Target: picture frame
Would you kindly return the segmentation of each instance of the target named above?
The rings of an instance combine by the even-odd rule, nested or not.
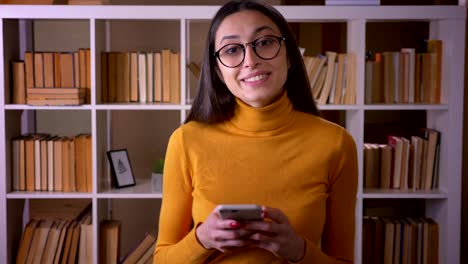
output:
[[[136,185],[136,183],[132,168],[127,150],[128,149],[119,149],[107,151],[107,155],[109,163],[111,170],[111,181],[113,186],[117,188],[122,188]]]

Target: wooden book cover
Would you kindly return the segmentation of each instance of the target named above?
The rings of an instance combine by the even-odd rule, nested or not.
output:
[[[21,61],[12,61],[13,81],[12,102],[14,104],[25,104],[26,102],[26,86],[25,67],[25,63]]]
[[[434,73],[433,71],[434,77],[434,95],[433,102],[436,103],[440,103],[441,101],[441,91],[442,69],[442,40],[438,40],[432,39],[427,41],[427,52],[435,54],[434,63]]]
[[[85,192],[87,191],[86,174],[86,151],[85,136],[83,135],[79,135],[75,137],[75,157],[76,163],[75,170],[76,184],[76,188],[78,192]]]
[[[86,50],[85,48],[85,53],[86,65],[85,63],[86,69],[86,98],[85,100],[86,104],[90,104],[91,102],[91,60],[91,55],[90,50],[88,47]]]
[[[55,87],[62,87],[61,74],[60,75],[61,69],[61,63],[60,56],[61,58],[60,52],[54,52],[54,83]]]
[[[153,92],[154,98],[154,102],[162,102],[162,63],[161,52],[154,52],[154,59],[153,57],[154,65],[154,69],[153,78],[154,76],[153,84],[153,88],[154,88]]]
[[[393,104],[395,101],[395,82],[394,84],[395,78],[394,66],[393,53],[391,52],[382,52],[383,62],[383,84],[384,90],[384,103],[389,104]]]
[[[373,262],[371,263],[383,263],[384,249],[384,240],[385,230],[384,223],[381,218],[376,217],[374,218],[375,226],[374,240],[373,249]]]
[[[63,248],[65,240],[66,235],[69,227],[71,225],[72,221],[64,221],[64,223],[60,230],[60,234],[59,239],[57,245],[57,249],[56,249],[53,261],[54,264],[56,264],[60,263],[61,257],[63,254]]]
[[[130,55],[130,101],[133,102],[137,102],[139,101],[139,97],[138,76],[138,53],[136,52],[131,52]]]
[[[71,52],[62,52],[64,53],[60,53],[60,59],[61,63],[60,64],[61,86],[63,88],[73,88],[75,83],[74,78],[74,63],[73,58],[74,60],[73,53]]]
[[[393,255],[394,245],[395,225],[393,221],[387,218],[382,218],[382,220],[384,224],[384,248],[383,263],[386,264],[393,264]]]
[[[80,73],[79,56],[79,51],[74,51],[73,54],[73,59],[74,81],[74,87],[76,88],[80,88]]]
[[[122,101],[127,103],[130,102],[130,54],[129,52],[125,52],[124,54],[123,52],[123,68],[122,72],[123,76],[123,91],[122,89],[123,95],[123,99]]]
[[[83,264],[92,263],[93,246],[93,231],[93,227],[91,219],[91,216],[85,218],[84,219],[81,223],[80,228],[80,236],[79,243],[78,258],[78,262],[79,264]]]
[[[153,256],[155,248],[156,242],[155,240],[152,244],[142,256],[136,263],[137,264],[153,263]]]
[[[30,52],[26,52],[24,55],[25,68],[26,88],[30,88],[35,87],[34,78],[35,78],[34,69],[34,53]]]
[[[170,84],[171,78],[170,72],[171,66],[170,67],[171,61],[171,51],[168,49],[163,49],[161,52],[162,72],[162,93],[163,95],[162,102],[169,103],[171,99],[170,91],[171,92]]]
[[[44,52],[43,55],[43,60],[44,68],[43,66],[44,72],[44,87],[55,87],[54,80],[54,53],[52,52]]]
[[[308,76],[308,77],[310,81],[310,85],[314,92],[313,86],[314,88],[316,85],[317,80],[318,80],[323,68],[326,65],[327,57],[323,55],[318,55],[317,58],[319,60],[317,65],[313,72],[310,73],[313,74]],[[319,96],[315,96],[316,99]]]
[[[147,65],[146,58],[146,54],[142,52],[138,54],[138,77],[139,97],[139,101],[140,103],[144,103],[146,102],[147,94],[147,82],[146,84],[147,79],[146,74],[147,76],[146,70],[147,68],[146,63]]]
[[[146,55],[146,82],[146,102],[151,103],[154,101],[154,60],[153,62],[154,58],[153,52],[147,52]]]
[[[53,141],[54,147],[54,191],[58,191],[59,192],[63,191],[63,187],[62,183],[63,179],[62,176],[63,174],[62,169],[63,171],[63,167],[62,156],[63,158],[62,151],[62,142],[63,138],[60,137]]]
[[[65,224],[65,221],[57,220],[55,220],[53,225],[50,230],[44,250],[40,263],[53,263],[59,242],[61,230]]]
[[[28,258],[27,262],[30,263],[40,263],[40,262],[42,258],[48,237],[52,226],[54,222],[55,221],[51,220],[43,219],[45,220],[40,220],[40,222],[36,228],[34,232],[33,239],[31,243],[31,246],[30,251],[28,254]]]
[[[338,71],[338,63],[339,62],[335,61],[334,66],[333,76],[332,79],[332,83],[328,98],[327,97],[326,103],[331,104],[335,104],[334,100],[334,96],[336,88],[337,75]]]
[[[365,264],[372,264],[373,258],[373,249],[375,233],[375,220],[368,216],[364,216],[363,221],[362,250],[362,263]]]
[[[41,181],[40,188],[41,191],[47,191],[48,187],[47,183],[48,179],[48,156],[47,143],[49,139],[49,137],[44,137],[40,142],[40,146],[41,170],[40,177]]]
[[[399,188],[401,189],[399,190],[407,190],[408,188],[409,162],[410,148],[410,144],[409,140],[403,137],[400,138],[400,139],[402,143],[402,148],[403,148],[402,152],[401,161],[400,184]]]
[[[326,51],[327,61],[327,71],[324,84],[321,92],[320,93],[318,101],[319,104],[326,104],[332,87],[334,73],[337,53],[328,51],[327,53]]]
[[[118,52],[116,56],[117,61],[116,68],[116,102],[124,102],[124,83],[125,57],[125,53],[123,52]]]
[[[16,263],[21,264],[26,264],[29,252],[33,238],[34,232],[39,223],[39,220],[35,219],[31,219],[26,226],[23,232],[18,251],[16,258]]]
[[[108,54],[108,102],[111,103],[116,102],[117,96],[117,86],[116,82],[117,76],[117,53],[113,52],[109,52]]]
[[[70,182],[69,180],[70,186],[70,190],[71,192],[75,192],[77,191],[76,184],[76,177],[75,170],[76,172],[75,165],[76,167],[75,147],[75,142],[74,138],[70,138],[68,141],[69,147],[69,172]]]
[[[31,199],[29,203],[29,214],[31,218],[40,219],[51,219],[74,220],[79,219],[89,211],[91,207],[91,201],[88,199]]]
[[[398,219],[392,219],[395,225],[395,229],[394,248],[394,254],[393,263],[396,264],[400,264],[401,255],[402,243],[403,234],[404,226],[400,220]]]
[[[26,137],[25,136],[21,136],[19,140],[19,191],[25,191],[26,189],[26,156],[25,141]]]
[[[42,175],[42,167],[41,169],[42,164],[41,159],[42,159],[41,154],[42,153],[41,148],[41,142],[45,139],[41,136],[36,136],[34,142],[34,173],[35,171],[34,178],[34,183],[35,181],[34,190],[37,191],[41,191]]]
[[[426,128],[422,130],[423,136],[425,138],[428,140],[426,161],[427,159],[426,168],[426,174],[424,188],[426,190],[431,190],[433,186],[432,184],[434,175],[434,170],[436,162],[436,153],[438,149],[440,134],[437,130]]]
[[[16,137],[18,138],[13,138],[11,141],[11,150],[12,162],[11,169],[12,173],[11,184],[11,190],[14,191],[19,191],[20,189],[20,143],[21,137]]]
[[[86,191],[88,192],[92,192],[92,144],[92,139],[91,135],[86,135],[85,140],[85,146],[86,156],[85,154],[86,162]]]
[[[345,60],[347,55],[342,53],[339,53],[337,59],[337,65],[336,82],[335,86],[334,93],[329,96],[333,96],[333,100],[334,104],[340,104],[341,102],[342,86],[343,88],[345,77],[344,79],[345,69]]]
[[[71,187],[70,180],[71,182],[70,175],[70,149],[69,138],[65,137],[61,140],[62,154],[62,159],[61,157],[62,163],[62,188],[63,192],[71,192]]]
[[[122,263],[123,264],[133,264],[137,262],[146,252],[154,243],[156,239],[152,234],[146,233],[144,237],[137,245],[134,249],[130,251],[124,259]]]
[[[171,62],[170,65],[170,85],[171,89],[170,94],[170,102],[174,104],[180,104],[180,96],[181,92],[180,81],[180,53],[178,52],[171,52],[170,55]]]
[[[54,191],[54,141],[58,139],[55,135],[47,140],[47,190],[50,191]]]
[[[34,53],[34,82],[35,86],[33,87],[44,87],[44,70],[43,65],[44,67],[43,60],[43,53],[39,52],[35,52],[37,53]]]
[[[68,259],[70,254],[72,242],[73,235],[75,228],[78,223],[77,221],[73,220],[68,228],[66,233],[65,236],[64,241],[61,258],[59,263],[64,264],[68,263]]]
[[[383,103],[384,101],[384,95],[382,80],[382,68],[383,70],[382,61],[382,57],[381,53],[376,53],[375,56],[375,61],[373,62],[372,81],[372,99],[371,99],[373,103]]]
[[[392,188],[396,189],[400,189],[401,179],[402,164],[403,148],[403,144],[402,140],[398,137],[389,135],[388,140],[388,145],[392,148],[393,156],[393,163]]]
[[[388,189],[391,188],[392,184],[392,149],[389,145],[385,144],[381,144],[383,145],[380,145],[380,159],[380,188],[384,189]]]
[[[35,189],[35,173],[34,152],[35,154],[34,145],[34,139],[33,137],[29,137],[25,139],[25,167],[26,191],[34,191]]]
[[[108,264],[118,263],[119,259],[120,238],[121,230],[121,225],[120,221],[112,220],[106,220],[100,223],[100,238],[99,253],[100,251],[99,258],[99,263]]]
[[[67,263],[70,264],[74,264],[77,262],[79,243],[80,238],[81,222],[77,222],[73,229],[71,241],[70,246],[70,251],[68,257]]]
[[[356,86],[356,69],[357,61],[356,54],[351,52],[347,54],[346,69],[346,83],[344,100],[344,104],[356,104],[357,89]]]
[[[79,64],[79,88],[86,88],[86,53],[85,49],[80,49],[78,50]]]
[[[108,102],[108,59],[107,52],[101,52],[101,103]]]
[[[325,64],[322,68],[318,78],[314,85],[314,86],[312,89],[313,96],[316,101],[318,100],[320,93],[323,87],[323,86],[326,76],[328,66],[326,65]]]

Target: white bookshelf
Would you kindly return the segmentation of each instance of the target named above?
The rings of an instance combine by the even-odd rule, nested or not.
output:
[[[187,98],[189,86],[189,73],[185,67],[190,57],[190,26],[192,22],[208,22],[214,15],[219,6],[28,6],[0,5],[0,59],[0,109],[0,263],[12,263],[16,256],[15,248],[21,236],[22,210],[18,208],[27,199],[87,198],[91,200],[93,205],[94,243],[98,241],[98,222],[109,215],[114,200],[135,199],[161,199],[162,194],[153,191],[149,181],[137,181],[137,186],[123,189],[112,189],[103,185],[108,179],[105,151],[109,149],[112,141],[110,134],[112,119],[109,113],[113,111],[176,111],[180,123],[184,120],[190,108]],[[466,9],[462,0],[459,6],[377,6],[355,7],[321,6],[276,6],[289,22],[310,23],[337,22],[346,24],[347,34],[346,49],[356,53],[358,59],[357,72],[357,105],[319,105],[320,110],[339,110],[345,112],[345,126],[357,142],[359,166],[359,181],[356,211],[356,226],[355,263],[361,263],[362,243],[362,220],[364,199],[424,199],[426,215],[436,220],[440,224],[439,263],[459,263],[460,241],[462,142],[465,34]],[[10,192],[10,139],[22,133],[20,113],[24,110],[51,111],[84,111],[84,115],[91,115],[88,131],[93,135],[92,151],[93,161],[93,188],[92,193]],[[91,75],[92,91],[91,104],[75,107],[39,107],[9,104],[6,91],[9,87],[9,61],[14,58],[18,59],[31,41],[26,38],[28,29],[16,28],[35,20],[77,21],[86,23],[89,27],[84,39],[91,49]],[[443,39],[442,105],[364,105],[364,56],[366,48],[366,23],[371,22],[397,22],[401,21],[419,21],[428,22],[430,27],[430,38]],[[115,21],[155,21],[173,23],[180,29],[174,44],[181,55],[181,104],[100,104],[100,53],[119,43],[111,43],[110,24]],[[440,190],[426,191],[367,190],[362,189],[363,178],[362,174],[365,112],[377,110],[393,111],[398,110],[413,110],[426,111],[426,126],[441,130]],[[93,255],[96,264],[98,259],[98,247],[95,243]],[[18,39],[11,36],[23,36]]]

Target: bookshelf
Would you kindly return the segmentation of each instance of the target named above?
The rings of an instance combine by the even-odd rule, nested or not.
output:
[[[130,208],[130,214],[139,210],[131,208],[140,203],[159,203],[162,194],[152,192],[147,168],[140,168],[154,157],[134,155],[130,158],[137,176],[137,186],[123,189],[109,188],[106,150],[129,147],[132,154],[146,151],[144,143],[134,143],[131,136],[114,134],[117,128],[132,130],[133,123],[124,124],[133,118],[142,123],[149,118],[157,123],[148,129],[158,143],[151,155],[163,155],[169,134],[185,119],[190,107],[189,100],[194,91],[193,78],[185,66],[196,56],[197,49],[204,41],[195,30],[203,30],[204,26],[216,12],[219,6],[30,6],[0,5],[0,82],[0,263],[13,263],[24,223],[22,207],[28,199],[77,199],[86,198],[92,202],[93,240],[97,244],[99,231],[97,223],[111,215],[118,219],[122,213],[118,211],[119,207]],[[320,110],[344,112],[344,125],[355,139],[359,152],[359,182],[356,211],[356,226],[355,263],[362,263],[362,222],[365,200],[395,199],[423,200],[425,214],[440,224],[439,263],[459,263],[460,250],[461,182],[465,28],[466,6],[454,6],[370,6],[366,7],[276,6],[291,23],[344,23],[346,27],[346,52],[354,52],[357,56],[357,103],[353,105],[320,105]],[[442,103],[436,105],[380,104],[364,105],[364,59],[366,47],[366,27],[368,23],[419,21],[429,24],[429,38],[443,39]],[[442,131],[439,190],[431,191],[363,190],[363,151],[366,113],[377,111],[401,111],[423,111],[426,117],[426,126]],[[93,188],[91,193],[29,192],[11,192],[11,162],[10,139],[25,132],[37,132],[76,133],[84,132],[92,134],[92,162]],[[10,59],[20,59],[25,50],[33,49],[73,50],[82,47],[91,48],[91,104],[71,107],[42,107],[10,104]],[[135,103],[101,103],[100,53],[105,51],[161,49],[166,47],[179,51],[181,56],[181,104]],[[150,228],[157,224],[157,209],[149,214],[138,212],[141,216],[137,219],[127,216],[123,221],[122,240],[139,241],[131,236],[132,228]],[[58,42],[44,47],[37,44],[42,38],[45,43],[48,37],[33,21],[43,26],[52,21],[58,23]],[[161,28],[171,28],[168,39],[158,40],[152,30],[165,31]],[[129,39],[113,27],[130,32],[138,27],[143,33],[133,33]],[[66,117],[56,122],[48,121],[49,116],[57,113]],[[95,245],[93,253],[94,263],[98,262],[98,250]],[[76,125],[75,119],[84,120],[85,125]],[[78,28],[78,31],[67,31],[68,27]],[[30,39],[33,34],[36,44]]]

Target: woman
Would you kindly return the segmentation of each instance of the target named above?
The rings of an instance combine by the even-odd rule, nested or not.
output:
[[[255,1],[233,1],[224,5],[215,16],[209,30],[198,93],[185,124],[176,130],[170,139],[166,156],[162,204],[154,263],[328,263],[353,262],[354,240],[354,223],[357,177],[356,147],[352,138],[343,128],[319,118],[298,47],[286,21],[279,12],[269,5]],[[218,204],[263,204],[263,221],[238,222],[232,219],[223,220],[215,209]]]

